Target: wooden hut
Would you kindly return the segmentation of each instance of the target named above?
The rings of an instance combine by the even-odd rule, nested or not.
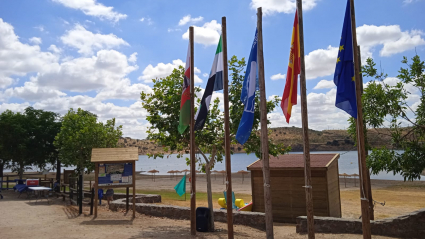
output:
[[[271,156],[269,161],[270,168],[270,172],[273,218],[274,222],[283,222],[296,223],[296,217],[306,215],[306,198],[305,194],[304,163],[303,154],[287,154],[276,157]],[[338,165],[339,154],[310,154],[313,195],[313,201],[314,215],[318,216],[341,217],[341,207]],[[260,212],[264,212],[264,188],[262,168],[262,161],[258,160],[247,167],[251,174],[252,199],[253,203],[252,211]]]

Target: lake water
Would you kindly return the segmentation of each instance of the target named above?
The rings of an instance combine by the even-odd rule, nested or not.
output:
[[[155,169],[159,171],[158,175],[168,175],[167,172],[173,170],[180,170],[189,169],[189,165],[187,167],[185,158],[190,156],[187,154],[178,159],[176,154],[172,154],[167,157],[154,159],[144,155],[139,155],[139,161],[136,162],[136,171],[148,171]],[[333,154],[340,153],[339,164],[339,174],[359,174],[358,166],[357,151],[316,151],[311,154]],[[242,170],[247,170],[247,166],[256,161],[257,157],[253,154],[245,154],[241,153],[231,155],[232,172],[236,172]],[[371,175],[371,179],[398,180],[403,180],[402,176],[398,174],[394,175],[391,173],[382,172],[377,175]],[[214,170],[225,170],[225,161],[221,163],[216,163]],[[300,154],[303,152],[292,152],[289,154]],[[65,167],[65,169],[74,169],[74,167]],[[5,168],[4,172],[9,172],[11,171]],[[28,171],[40,171],[34,168],[34,169]],[[425,177],[421,177],[421,181],[425,180]]]
[[[167,175],[167,172],[171,170],[180,170],[189,169],[189,165],[187,167],[185,158],[190,156],[185,154],[183,158],[177,158],[177,155],[170,155],[167,157],[154,159],[144,155],[139,155],[139,161],[136,162],[136,171],[148,171],[155,169],[159,171],[158,175]],[[312,154],[333,154],[338,153],[341,155],[339,161],[339,174],[359,174],[358,164],[357,151],[320,151],[318,152],[312,152]],[[257,157],[253,154],[233,154],[231,157],[231,167],[233,173],[241,170],[247,170],[247,166],[256,161]],[[399,180],[403,180],[402,175],[382,172],[377,175],[371,175],[371,179]],[[221,163],[216,163],[214,170],[225,170],[225,161]],[[294,152],[290,154],[300,154],[303,152]]]

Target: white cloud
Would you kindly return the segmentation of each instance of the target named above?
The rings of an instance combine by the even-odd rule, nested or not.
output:
[[[45,30],[44,26],[40,25],[39,26],[35,26],[34,29],[36,29],[40,31],[40,32],[44,32]]]
[[[326,80],[322,80],[312,89],[328,89],[336,87],[333,81],[331,79],[330,81]]]
[[[138,65],[129,65],[127,57],[123,54],[114,50],[101,50],[95,56],[84,58],[86,57],[77,58],[65,61],[41,72],[37,75],[35,81],[37,81],[40,86],[48,86],[60,90],[66,90],[82,92],[86,92],[92,90],[98,90],[122,79],[131,72],[138,69]]]
[[[272,80],[286,79],[286,74],[283,74],[283,75],[280,73],[273,75],[269,78]]]
[[[136,52],[133,53],[133,55],[132,53],[128,59],[128,61],[133,63],[137,61],[137,57],[138,53]]]
[[[31,101],[37,101],[50,98],[54,98],[64,96],[66,96],[66,94],[57,90],[46,87],[40,87],[34,82],[29,81],[24,83],[24,86],[12,88],[5,90],[4,95],[9,98],[12,97],[20,98],[24,100]]]
[[[1,113],[7,110],[10,110],[14,112],[23,112],[30,104],[27,102],[21,104],[17,103],[6,103],[0,104],[0,113]]]
[[[152,79],[163,78],[169,76],[175,68],[177,68],[180,66],[185,66],[185,64],[182,60],[178,59],[177,60],[173,60],[172,63],[166,63],[168,64],[160,63],[159,63],[155,66],[154,66],[150,64],[143,70],[142,75],[137,79],[142,80],[146,83],[151,83]],[[195,74],[199,74],[202,72],[197,68],[195,67],[194,71],[195,75],[195,83],[202,83],[203,81]]]
[[[87,55],[92,55],[94,50],[107,49],[112,49],[118,47],[122,45],[129,46],[127,42],[113,34],[104,35],[97,33],[95,34],[87,30],[83,26],[76,24],[73,29],[69,30],[66,34],[61,37],[62,42],[66,45],[70,46],[77,49],[80,54]]]
[[[218,44],[219,38],[220,38],[221,26],[216,20],[213,20],[210,22],[205,23],[202,27],[194,26],[194,37],[195,43],[197,43],[205,45],[205,46],[214,45]],[[189,39],[189,30],[187,30],[182,36],[183,39]]]
[[[112,99],[135,100],[139,100],[140,98],[140,92],[151,93],[153,89],[149,86],[144,84],[139,83],[135,84],[131,84],[130,80],[128,79],[124,79],[120,81],[103,89],[96,95],[96,99],[103,100]]]
[[[153,23],[153,22],[151,18],[144,18],[144,17],[139,20],[142,22],[146,22],[148,26],[149,25],[152,25]]]
[[[306,75],[307,79],[314,79],[320,77],[326,76],[334,73],[335,68],[336,64],[336,60],[338,53],[338,48],[329,46],[327,49],[318,49],[311,52],[305,56],[305,61]]]
[[[183,31],[179,28],[174,28],[176,29],[168,28],[168,30],[166,31],[170,32]]]
[[[208,73],[205,73],[201,76],[206,77],[210,76],[209,75]]]
[[[19,37],[15,34],[13,26],[5,22],[0,17],[0,57],[0,68],[0,88],[3,88],[13,83],[12,77],[17,76],[24,76],[29,73],[42,71],[50,67],[57,62],[58,56],[49,52],[41,52],[39,45],[32,45],[24,44],[19,41]]]
[[[252,0],[250,5],[252,9],[257,10],[258,7],[262,7],[262,9],[264,16],[276,14],[274,13],[294,13],[296,9],[296,0]],[[317,5],[317,0],[303,0],[302,2],[303,6],[303,10],[307,11],[313,8]]]
[[[29,42],[36,45],[40,45],[42,42],[41,38],[37,37],[33,37],[29,39]]]
[[[128,16],[125,14],[123,14],[113,11],[113,7],[104,6],[103,4],[95,2],[97,1],[95,0],[51,0],[53,1],[61,4],[65,6],[66,7],[82,11],[85,15],[87,15],[97,17],[103,20],[104,19],[109,20],[115,22],[117,22],[122,19],[124,19]]]
[[[195,23],[199,22],[203,20],[203,18],[204,17],[200,16],[196,18],[191,18],[191,15],[190,14],[185,16],[181,19],[180,20],[178,24],[180,26],[186,25],[188,23]]]
[[[12,78],[4,76],[0,76],[0,89],[5,88],[13,83],[15,81]]]
[[[317,130],[332,129],[345,129],[348,125],[347,120],[350,115],[335,107],[336,89],[332,89],[326,93],[309,93],[307,96],[309,128]],[[292,112],[290,122],[288,125],[280,107],[277,107],[274,112],[268,114],[268,118],[271,122],[271,127],[275,127],[292,126],[301,127],[302,120],[301,117],[301,107],[300,109],[301,102],[299,94],[297,100],[298,104],[292,107]]]
[[[62,52],[62,50],[55,45],[50,45],[48,49],[50,51],[54,53],[58,54]]]
[[[378,26],[372,25],[364,25],[357,28],[358,44],[362,47],[362,51],[371,56],[371,52],[374,46],[383,45],[383,47],[380,51],[380,56],[384,56],[386,57],[412,49],[414,49],[416,46],[425,45],[425,40],[420,36],[424,34],[420,30],[402,31],[399,25]]]

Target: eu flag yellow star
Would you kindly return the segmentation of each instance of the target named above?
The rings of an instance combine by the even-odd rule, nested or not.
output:
[[[341,61],[339,57],[337,59],[337,63]]]
[[[344,45],[341,45],[339,48],[340,53],[343,49],[344,51]]]
[[[355,77],[353,75],[352,80],[353,81],[355,81]]]

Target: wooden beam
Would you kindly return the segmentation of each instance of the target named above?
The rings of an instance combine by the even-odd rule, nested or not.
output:
[[[369,184],[369,190],[366,192],[368,200],[369,200],[369,214],[370,220],[374,220],[374,206],[373,202],[371,186],[370,179],[370,174],[369,170],[367,170],[368,172],[366,176],[368,178],[366,179]],[[360,47],[358,44],[357,49],[358,47],[358,56],[359,62],[358,60],[359,68],[360,70],[361,68],[361,54]],[[361,88],[361,93],[363,96],[363,78],[361,72],[359,76],[361,83],[362,81]],[[365,139],[365,145],[367,141],[367,135],[368,134],[364,135]],[[366,157],[366,159],[368,155],[368,151],[366,150],[365,149]],[[367,132],[366,126],[364,126],[365,131]]]
[[[94,218],[98,217],[97,216],[98,200],[99,199],[98,196],[98,181],[99,167],[99,163],[95,163],[95,186],[94,184],[95,192],[95,197]],[[64,189],[65,191],[65,188]]]
[[[135,186],[136,178],[136,170],[135,172],[136,165],[136,161],[133,161],[133,170],[132,177],[133,191],[133,195],[132,202],[133,206],[132,210],[133,208],[133,213],[132,217],[135,218],[135,204],[136,188],[136,184]]]
[[[301,104],[302,118],[303,141],[304,161],[305,186],[306,202],[307,219],[308,239],[315,239],[314,224],[313,201],[311,181],[310,154],[309,138],[308,129],[308,114],[307,105],[306,82],[305,70],[304,49],[303,19],[302,4],[302,0],[297,0],[298,19],[299,31],[300,55],[301,66],[300,81]]]
[[[224,115],[225,121],[224,119],[225,133],[225,159],[226,163],[227,183],[226,187],[227,191],[227,202],[232,202],[232,190],[231,167],[230,144],[230,137],[229,114],[229,107],[228,84],[228,73],[227,50],[227,42],[226,21],[226,17],[222,17],[222,37],[223,67],[224,67],[223,72],[223,82],[224,86],[223,90],[224,98]],[[230,203],[228,203],[227,210],[228,239],[234,239],[233,222],[233,216],[232,207]]]
[[[362,223],[363,239],[371,239],[371,228],[369,216],[369,204],[366,192],[368,192],[370,184],[367,180],[367,175],[368,171],[366,165],[366,155],[365,151],[363,115],[362,109],[361,92],[361,84],[364,83],[360,81],[359,76],[360,74],[358,53],[356,33],[356,26],[355,15],[354,0],[350,0],[352,38],[353,42],[352,41],[353,46],[355,73],[354,75],[356,88],[357,115],[357,131],[358,135],[357,139],[358,143],[358,152],[360,156],[359,167],[359,172],[361,176],[363,189],[361,192],[361,203],[362,219]]]
[[[261,149],[263,164],[264,191],[265,209],[266,233],[266,238],[270,239],[274,238],[273,227],[272,201],[270,185],[269,153],[268,152],[268,141],[267,118],[267,105],[265,85],[264,60],[263,49],[262,26],[262,7],[257,8],[257,31],[258,29],[257,38],[257,51],[258,71],[260,90],[260,104],[261,126]]]
[[[194,59],[194,28],[192,25],[189,29],[190,53],[190,92],[191,104],[190,127],[190,157],[191,179],[191,235],[196,235],[196,176],[195,153],[195,145],[194,122],[195,124],[194,117]]]

